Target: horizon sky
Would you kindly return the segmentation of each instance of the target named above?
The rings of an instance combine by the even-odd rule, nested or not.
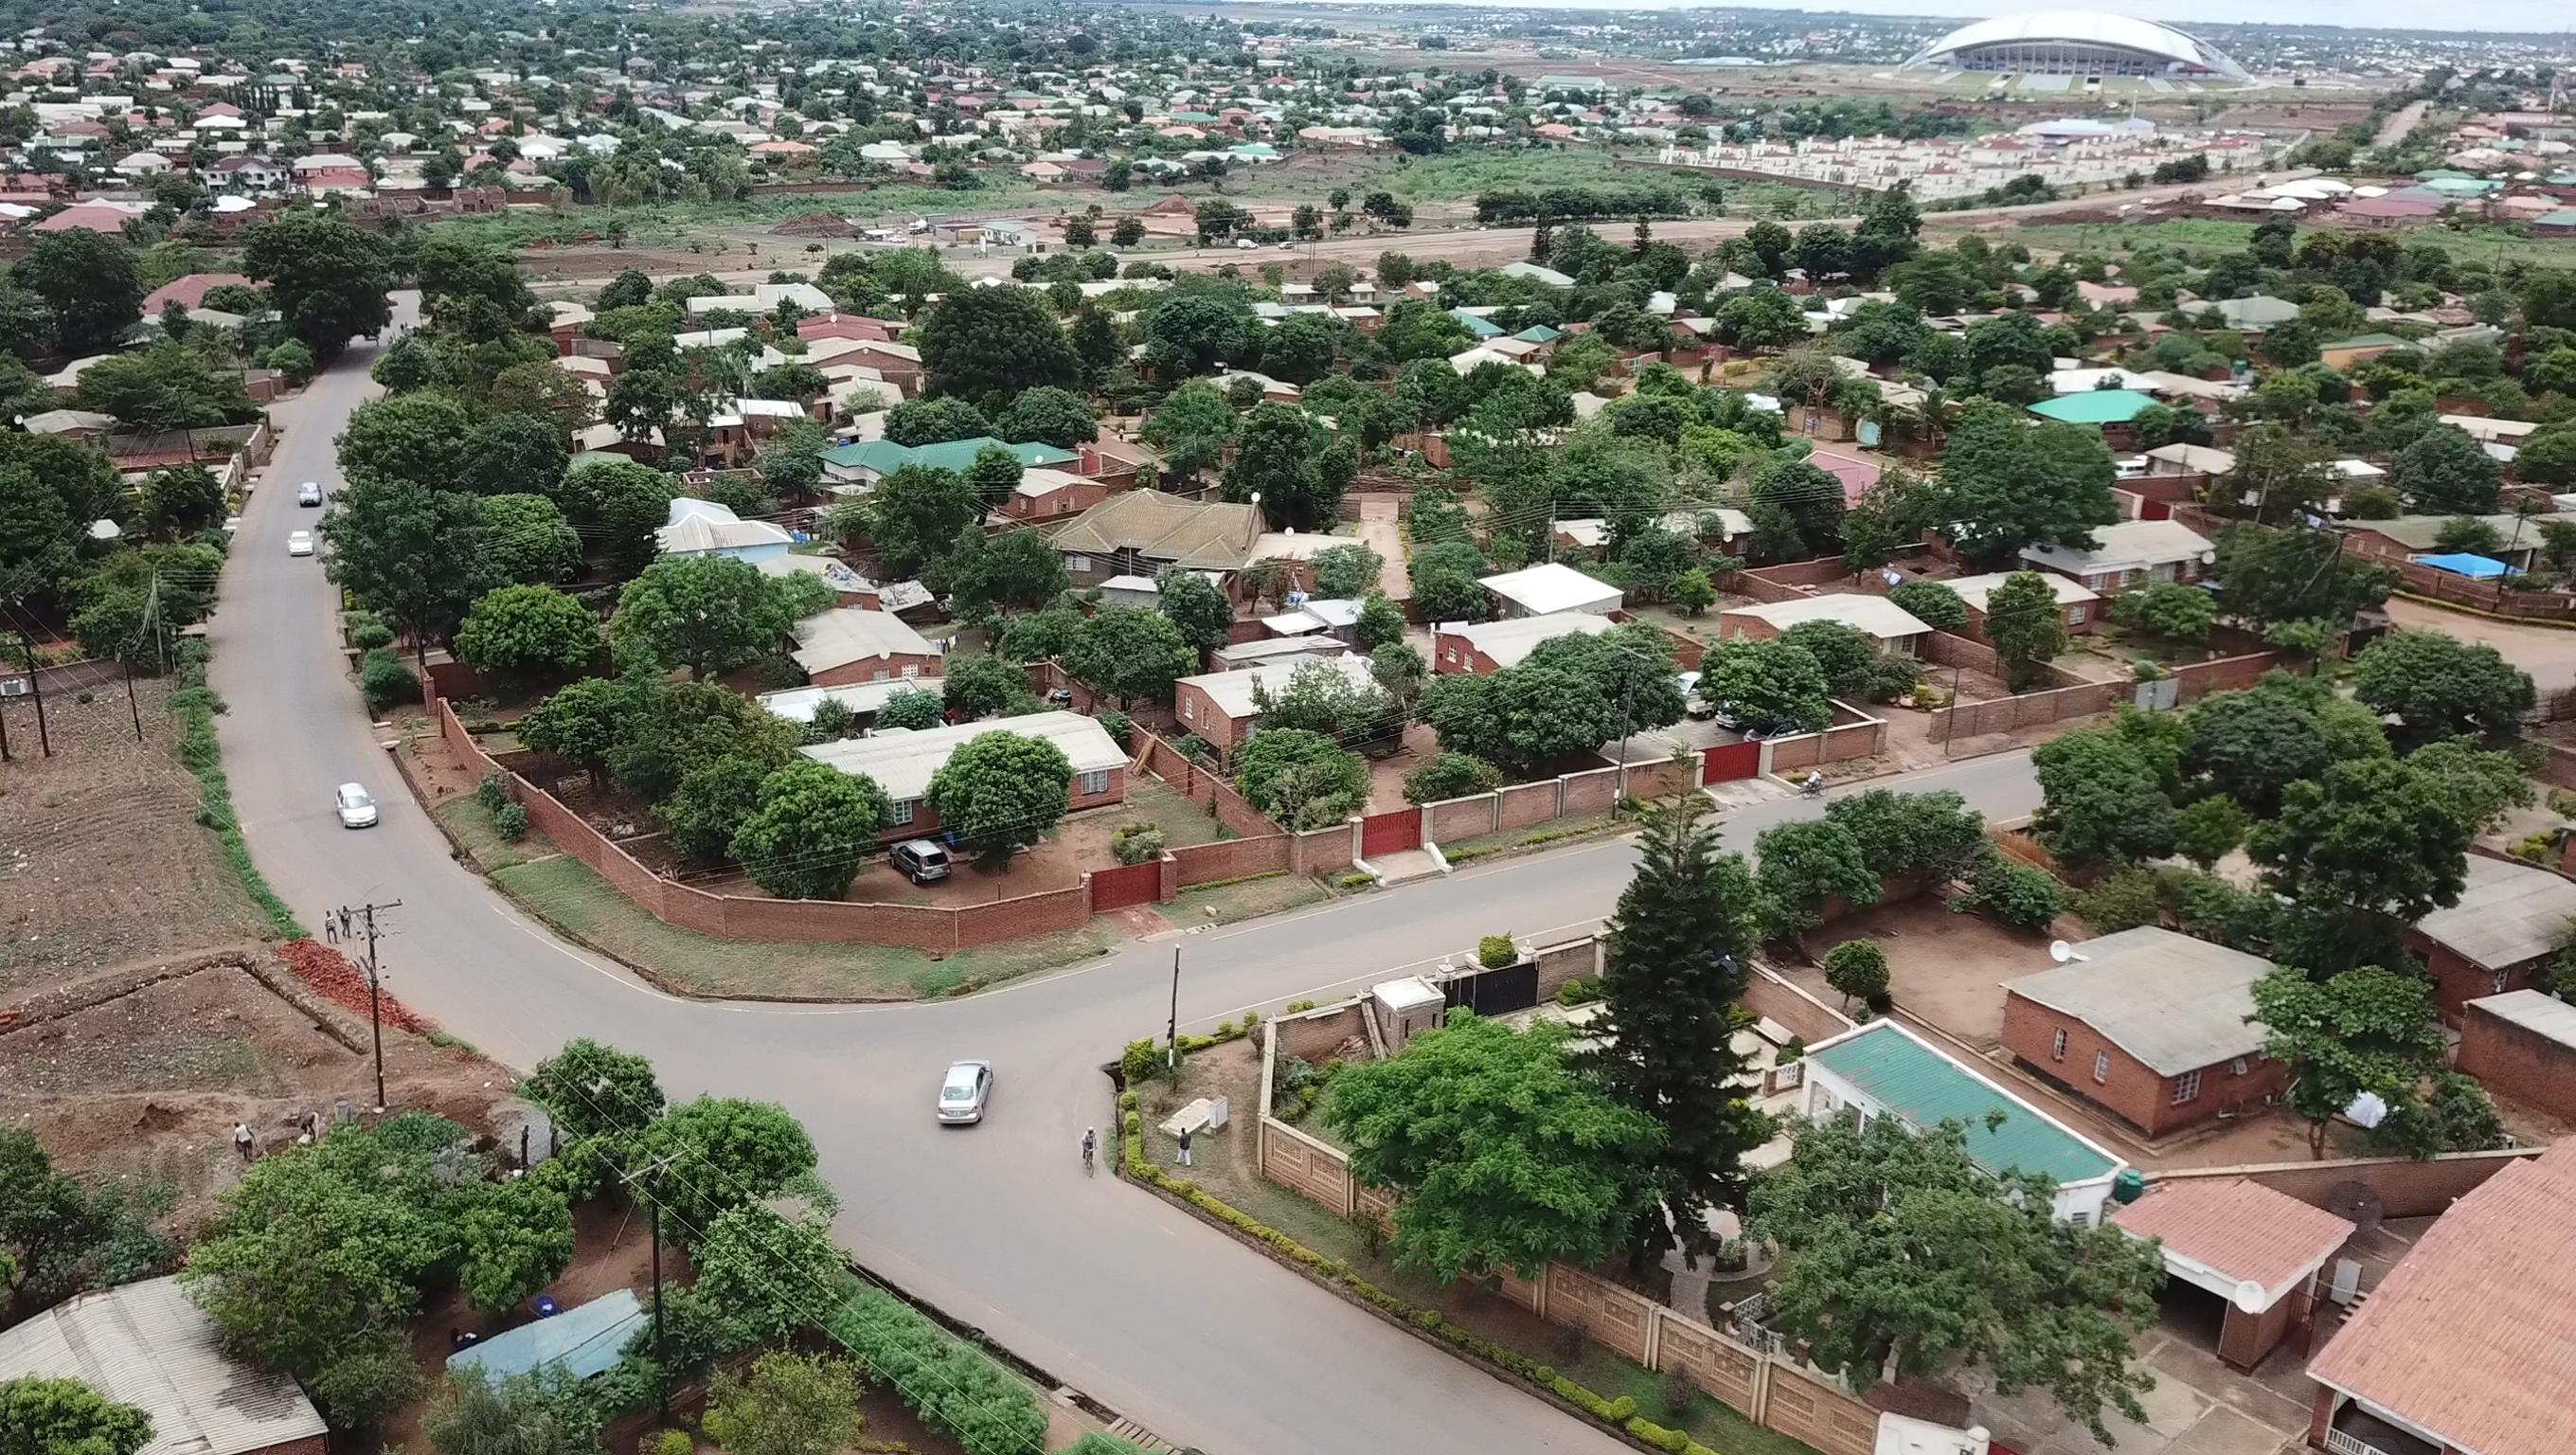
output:
[[[1743,8],[1969,19],[2055,9],[2094,9],[2177,25],[2203,24],[2332,25],[2356,29],[2565,34],[2576,28],[2576,7],[2567,0],[2479,0],[2429,26],[2420,5],[2400,0],[2138,0],[2115,4],[1998,3],[1994,0],[1834,0],[1830,3],[1801,4],[1786,0],[1736,6],[1707,4],[1707,0],[1409,0],[1409,6],[1438,5],[1494,9],[1558,9],[1610,14],[1622,11]],[[1267,4],[1301,4],[1304,0],[1261,0]]]

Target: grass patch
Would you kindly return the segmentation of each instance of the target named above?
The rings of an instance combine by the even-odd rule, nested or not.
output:
[[[684,991],[716,997],[864,1000],[913,999],[977,989],[1107,952],[1118,936],[1098,922],[1079,931],[957,953],[940,959],[899,947],[872,944],[739,941],[704,935],[657,921],[581,862],[561,855],[496,869],[490,878],[539,919]]]
[[[738,202],[668,202],[621,208],[577,205],[560,212],[507,212],[441,220],[423,225],[427,234],[465,237],[480,243],[517,248],[541,239],[557,244],[572,244],[584,234],[599,234],[614,220],[628,228],[630,244],[641,246],[685,244],[694,230],[731,226],[760,226],[815,212],[830,212],[853,220],[1035,205],[1040,195],[1024,188],[986,188],[960,192],[919,186],[887,186],[840,192],[757,196]]]
[[[524,863],[552,849],[533,838],[514,843],[503,840],[493,825],[490,812],[471,794],[458,796],[432,810],[434,815],[480,870],[487,873]]]
[[[1131,774],[1126,799],[1119,810],[1120,822],[1151,821],[1163,829],[1167,847],[1178,848],[1214,843],[1221,837],[1222,825],[1200,802],[1194,801],[1166,782],[1149,775]]]
[[[1634,822],[1634,817],[1614,817],[1606,812],[1596,815],[1549,821],[1541,825],[1514,829],[1441,845],[1442,854],[1453,866],[1523,850],[1540,848],[1555,843],[1597,836],[1627,827]]]
[[[1332,897],[1331,891],[1314,876],[1284,872],[1231,882],[1181,889],[1172,903],[1161,909],[1163,916],[1177,925],[1226,924],[1303,907]]]
[[[2014,225],[2011,239],[2037,250],[2114,255],[2151,246],[2218,253],[2240,251],[2249,243],[2255,224],[2209,219],[2168,219],[2148,224],[2084,223]],[[2437,242],[2459,257],[2484,261],[2519,261],[2542,266],[2576,266],[2576,239],[2536,238],[2496,226],[2474,224],[2455,229],[2438,226],[2405,230],[2401,241],[2428,240]],[[1928,214],[1926,226],[1936,231],[1946,230],[1938,214]],[[2333,229],[2301,229],[2302,239],[2309,233]]]
[[[230,798],[228,780],[223,769],[214,718],[226,705],[206,683],[202,653],[185,656],[173,677],[177,685],[169,703],[182,722],[176,755],[198,782],[201,797],[196,822],[216,833],[226,860],[269,923],[272,933],[284,941],[310,937],[253,862]]]

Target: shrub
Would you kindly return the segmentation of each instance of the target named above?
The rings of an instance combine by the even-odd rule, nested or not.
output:
[[[1289,1002],[1283,1009],[1283,1014],[1295,1014],[1316,1008],[1317,1002],[1311,999],[1300,999]]]
[[[1111,710],[1098,713],[1094,719],[1123,752],[1131,749],[1131,721],[1125,714]]]
[[[2109,934],[2158,922],[2159,916],[2159,881],[2155,871],[2134,867],[2107,876],[2076,899],[2076,911],[2097,934]]]
[[[1678,1370],[1667,1370],[1658,1383],[1658,1398],[1663,1412],[1668,1418],[1679,1419],[1685,1417],[1700,1396],[1700,1390],[1688,1375]]]
[[[517,843],[524,839],[529,829],[529,814],[524,805],[512,801],[492,813],[494,831],[505,843]]]
[[[1908,581],[1891,588],[1886,595],[1888,600],[1934,628],[1954,629],[1967,624],[1968,610],[1963,599],[1947,584],[1928,581]]]
[[[1126,823],[1114,831],[1109,845],[1113,855],[1121,865],[1133,865],[1157,860],[1166,848],[1166,835],[1159,825],[1145,821]]]
[[[363,652],[390,647],[394,639],[394,632],[379,621],[369,620],[353,624],[350,631],[350,641]]]
[[[1487,935],[1480,939],[1478,947],[1478,961],[1484,967],[1490,969],[1511,965],[1519,959],[1519,950],[1508,935]]]
[[[2064,890],[2052,876],[2033,866],[1999,858],[1986,864],[1972,880],[1970,890],[1951,906],[1955,912],[1979,912],[2010,927],[2034,932],[2043,928],[2066,908]]]
[[[1405,774],[1403,792],[1407,802],[1418,805],[1492,792],[1502,786],[1503,776],[1500,769],[1485,760],[1466,753],[1443,751],[1432,762]]]
[[[1204,739],[1193,733],[1186,733],[1170,745],[1185,757],[1201,763],[1210,764],[1215,763],[1215,755],[1212,748]]]
[[[1600,992],[1596,982],[1582,977],[1574,977],[1561,984],[1553,997],[1558,1005],[1569,1007],[1586,1003],[1599,998]]]
[[[971,1450],[1039,1449],[1049,1422],[1032,1389],[996,1363],[888,1293],[867,1288],[850,1299],[829,1320],[828,1333],[862,1360],[870,1374],[887,1382],[932,1430],[949,1436]]]
[[[508,775],[496,769],[482,778],[476,787],[475,794],[477,801],[489,812],[495,813],[513,801],[508,788]]]
[[[2541,833],[2534,833],[2517,840],[2508,851],[2518,858],[2535,863],[2543,860],[2551,845],[2551,836]]]
[[[1121,1076],[1126,1085],[1132,1087],[1169,1073],[1164,1048],[1151,1038],[1129,1041],[1123,1049],[1120,1059]]]
[[[685,1431],[674,1429],[662,1431],[656,1442],[656,1455],[693,1455],[695,1446],[694,1441]]]
[[[1632,1417],[1625,1422],[1624,1427],[1630,1434],[1655,1448],[1682,1455],[1690,1441],[1685,1432],[1664,1427],[1641,1417]]]
[[[421,684],[400,658],[387,649],[380,648],[365,653],[360,670],[360,683],[362,694],[370,711],[379,715],[396,705],[420,701],[422,697]]]
[[[840,698],[826,697],[816,702],[807,722],[805,736],[807,742],[816,744],[834,742],[847,736],[856,715],[850,704]]]

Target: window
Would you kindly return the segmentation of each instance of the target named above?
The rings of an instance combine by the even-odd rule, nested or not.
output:
[[[2090,605],[2078,603],[2068,609],[2066,620],[2069,626],[2083,625],[2090,617]]]
[[[870,680],[874,682],[880,682],[888,680],[888,672],[882,668],[872,669]]]
[[[1070,572],[1089,572],[1092,568],[1092,563],[1088,555],[1076,554],[1068,554],[1065,559],[1066,568]]]
[[[2098,1083],[2106,1082],[2110,1065],[2107,1052],[2097,1051],[2094,1061],[2093,1072],[2093,1080]]]
[[[2179,1105],[2195,1100],[2201,1092],[2202,1072],[2196,1069],[2185,1073],[2175,1080],[2171,1100],[2172,1104]]]
[[[2240,1077],[2248,1073],[2248,1060],[2244,1057],[2237,1057],[2231,1062],[2230,1075]]]
[[[906,679],[914,679],[920,675],[920,667],[916,664],[907,664],[901,668],[901,676]]]
[[[2091,1213],[2084,1211],[2078,1211],[2070,1214],[2067,1221],[2072,1225],[2080,1227],[2091,1225]]]
[[[1186,720],[1194,720],[1194,703],[1189,697],[1185,696],[1180,699],[1180,716]]]
[[[1106,792],[1109,785],[1110,770],[1103,769],[1084,772],[1080,777],[1079,791],[1085,795],[1092,795]]]
[[[891,823],[898,825],[908,825],[914,821],[919,800],[903,800],[893,803],[891,813]]]
[[[2053,1060],[2063,1060],[2067,1049],[2068,1033],[2063,1028],[2053,1031],[2051,1045],[2051,1056]]]

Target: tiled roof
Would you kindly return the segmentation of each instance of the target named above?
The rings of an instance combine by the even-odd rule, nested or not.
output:
[[[2539,1159],[2508,1166],[2452,1205],[2309,1365],[2310,1377],[2392,1413],[2456,1448],[2484,1455],[2566,1455],[2576,1425],[2576,1256],[2576,1144],[2561,1143]]]
[[[2251,1180],[2187,1178],[2153,1185],[2138,1202],[2114,1208],[2105,1219],[2135,1236],[2159,1240],[2169,1255],[2177,1255],[2229,1279],[2259,1283],[2272,1301],[2331,1257],[2356,1230],[2351,1222]]]

